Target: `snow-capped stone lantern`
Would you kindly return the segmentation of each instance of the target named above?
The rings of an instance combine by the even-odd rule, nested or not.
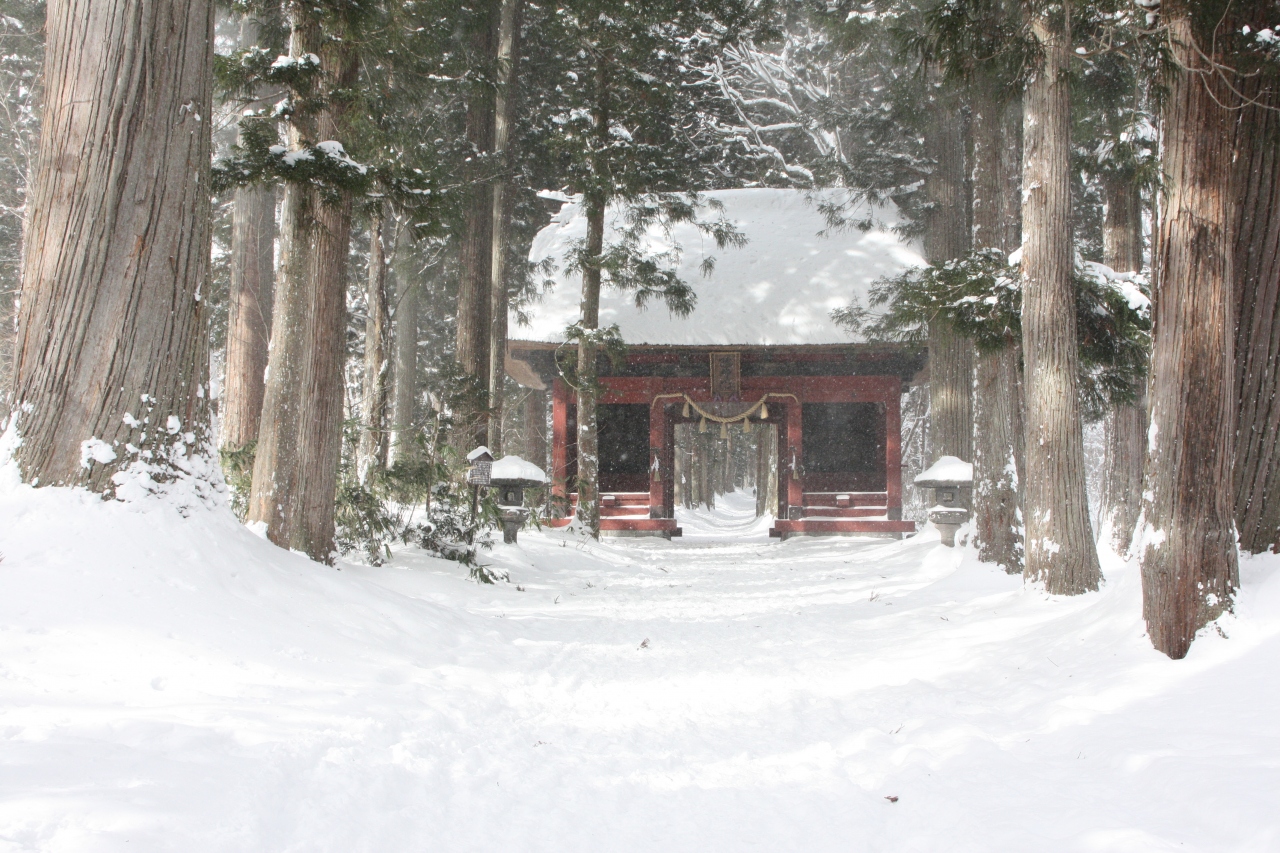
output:
[[[488,486],[495,490],[501,514],[504,543],[515,544],[519,530],[529,518],[530,510],[524,507],[524,489],[542,485],[547,482],[546,474],[540,467],[517,456],[508,455],[490,465]]]
[[[940,531],[942,544],[953,548],[955,544],[955,535],[959,528],[969,520],[971,514],[967,508],[973,479],[972,464],[953,456],[942,456],[931,466],[914,479],[916,487],[934,490],[934,505],[928,510],[928,518]]]

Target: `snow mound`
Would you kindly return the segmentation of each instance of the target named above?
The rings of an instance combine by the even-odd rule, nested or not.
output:
[[[669,234],[656,225],[647,233],[647,248],[656,254],[681,246],[678,274],[697,293],[697,305],[689,317],[676,317],[659,301],[637,309],[632,294],[605,284],[600,297],[600,326],[619,325],[623,340],[633,344],[690,345],[783,345],[851,343],[854,338],[830,318],[831,310],[848,306],[855,297],[863,309],[869,307],[869,291],[874,281],[925,263],[918,246],[893,232],[901,217],[891,202],[883,206],[858,205],[849,218],[873,223],[871,228],[830,231],[818,204],[843,199],[842,191],[811,192],[777,189],[740,189],[703,193],[705,199],[723,204],[725,216],[749,239],[745,247],[720,249],[689,222],[676,225]],[[523,326],[515,309],[510,320],[512,339],[563,342],[565,329],[580,318],[581,276],[564,272],[566,256],[586,235],[586,216],[579,202],[570,200],[536,236],[529,256],[532,262],[552,261],[557,268],[551,289],[540,300],[523,309],[530,321]],[[611,207],[606,223],[606,242],[616,239],[624,212]],[[704,276],[702,263],[714,257],[714,269]],[[703,209],[702,219],[717,218],[715,210]]]

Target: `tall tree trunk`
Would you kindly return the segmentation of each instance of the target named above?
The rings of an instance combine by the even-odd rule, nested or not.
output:
[[[1078,373],[1070,193],[1069,2],[1056,8],[1033,7],[1029,12],[1033,35],[1041,47],[1041,60],[1024,92],[1023,252],[1021,265],[1023,288],[1022,314],[1026,420],[1026,578],[1043,581],[1050,594],[1077,594],[1097,589],[1101,576],[1087,505],[1082,431],[1077,385]]]
[[[257,442],[263,401],[271,324],[271,308],[274,274],[276,196],[274,187],[262,183],[238,188],[234,193],[229,305],[225,375],[221,397],[222,403],[220,445],[227,450],[238,450]],[[257,46],[259,39],[259,23],[253,15],[244,15],[240,28],[241,47]]]
[[[418,325],[421,284],[409,268],[408,257],[412,234],[406,224],[400,224],[395,242],[397,301],[393,318],[394,360],[389,464],[411,459],[416,451],[414,432],[418,384],[417,348],[418,340]]]
[[[497,49],[498,83],[494,114],[494,136],[493,145],[498,173],[493,183],[491,221],[489,376],[489,412],[488,445],[496,457],[502,451],[502,430],[508,312],[508,284],[506,278],[506,260],[511,200],[507,190],[510,183],[508,152],[511,128],[514,121],[517,45],[521,0],[502,0]]]
[[[370,227],[370,251],[366,289],[367,314],[366,318],[364,370],[362,394],[362,427],[358,452],[357,470],[360,482],[365,482],[370,467],[386,468],[387,440],[385,425],[386,415],[388,363],[385,338],[389,323],[388,305],[386,295],[387,261],[385,251],[386,224],[383,210],[379,207],[372,212]]]
[[[1109,531],[1110,546],[1120,555],[1128,554],[1142,499],[1142,480],[1146,454],[1147,420],[1146,393],[1133,404],[1119,406],[1107,418],[1104,428],[1106,442],[1101,514],[1103,531]],[[1135,181],[1116,178],[1107,182],[1104,189],[1108,209],[1104,226],[1104,263],[1120,273],[1141,271],[1143,250],[1141,193]]]
[[[21,442],[14,454],[24,481],[39,485],[76,485],[114,494],[114,474],[135,465],[159,481],[191,470],[189,455],[205,453],[208,437],[206,334],[200,290],[207,277],[210,249],[209,173],[214,9],[209,0],[53,0],[48,4],[45,98],[23,258],[23,285],[15,352],[14,405]]]
[[[1235,463],[1235,517],[1242,548],[1255,553],[1280,548],[1280,111],[1280,84],[1274,75],[1258,75],[1239,82],[1245,96],[1252,101],[1239,111],[1237,121],[1234,190],[1237,229],[1234,265],[1234,299],[1236,307],[1236,372],[1239,403]]]
[[[577,480],[578,516],[593,537],[599,538],[598,443],[597,420],[597,350],[593,334],[599,328],[599,305],[601,281],[601,269],[598,262],[603,250],[605,207],[603,200],[597,196],[587,201],[587,231],[586,254],[588,260],[584,266],[581,308],[581,324],[583,335],[579,342],[577,371],[578,461]]]
[[[274,271],[276,199],[274,187],[256,185],[237,189],[234,196],[230,288],[225,377],[223,385],[220,445],[227,450],[238,450],[258,440],[270,335]]]
[[[488,158],[493,149],[495,108],[494,91],[488,78],[472,84],[468,99],[465,128],[466,139],[472,151],[465,177],[468,184],[464,204],[464,221],[460,241],[460,271],[457,308],[456,359],[463,373],[475,378],[485,402],[476,402],[474,410],[460,412],[464,424],[456,439],[469,446],[487,441],[487,419],[484,407],[487,402],[490,347],[490,310],[493,192]],[[496,41],[497,16],[490,12],[471,38],[472,59],[487,71],[492,62]]]
[[[1010,253],[1022,246],[1022,176],[1023,142],[1022,126],[1023,114],[1022,96],[1018,92],[1004,107],[1004,124],[1001,169],[1003,176],[1002,208],[1004,225],[1003,245]],[[1022,508],[1026,508],[1026,416],[1021,341],[1016,339],[1014,361],[1017,369],[1012,382],[1014,386],[1012,411],[1013,455],[1016,463],[1020,536],[1023,535],[1024,520]]]
[[[1230,191],[1233,117],[1229,109],[1230,91],[1208,67],[1195,43],[1187,4],[1165,4],[1173,61],[1167,71],[1168,94],[1164,119],[1163,167],[1167,204],[1158,248],[1151,391],[1151,424],[1143,514],[1146,525],[1140,540],[1144,615],[1154,647],[1175,659],[1185,656],[1197,631],[1230,607],[1238,581],[1233,514],[1232,475],[1236,380],[1233,364],[1233,216]]]
[[[265,523],[268,539],[280,546],[304,552],[317,561],[332,561],[336,488],[343,412],[342,366],[345,348],[345,279],[350,236],[352,201],[348,192],[340,192],[338,201],[326,200],[318,186],[293,182],[286,187],[282,218],[281,272],[275,297],[273,337],[248,517],[251,522]],[[290,55],[297,58],[309,53],[320,56],[324,84],[332,90],[353,85],[357,67],[352,47],[345,41],[324,39],[318,19],[301,6],[292,8]],[[296,116],[289,126],[289,148],[297,151],[322,140],[340,139],[343,117],[339,101],[324,111]]]
[[[930,205],[925,228],[924,245],[926,260],[936,263],[961,257],[970,249],[965,161],[965,129],[959,99],[952,93],[940,88],[926,138],[929,155],[935,164],[932,173],[926,178],[924,190]],[[972,460],[973,343],[940,320],[929,323],[930,412],[930,440],[932,459],[947,455]]]
[[[610,116],[610,88],[607,58],[597,58],[592,132],[597,136],[597,150],[592,166],[592,186],[583,194],[587,223],[580,324],[583,335],[579,342],[577,371],[578,463],[577,475],[578,515],[594,538],[599,538],[598,438],[597,423],[597,350],[595,336],[598,330],[604,232],[610,170],[607,158]]]
[[[1001,351],[977,353],[975,365],[973,462],[974,466],[973,503],[974,536],[981,560],[997,563],[1012,574],[1022,571],[1022,544],[1019,518],[1018,471],[1014,453],[1018,379],[1018,349],[1011,339]],[[1004,150],[1004,108],[995,95],[995,80],[983,79],[974,88],[972,119],[973,135],[973,243],[975,249],[999,249],[1006,255],[1011,247],[1006,246]]]

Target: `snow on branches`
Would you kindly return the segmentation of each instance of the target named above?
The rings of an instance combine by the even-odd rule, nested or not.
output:
[[[931,320],[941,319],[972,340],[980,351],[993,352],[1020,342],[1022,295],[1017,253],[1008,259],[996,249],[974,251],[961,258],[911,270],[893,278],[883,279],[872,288],[871,306],[886,309],[876,318],[856,301],[831,313],[836,322],[873,340],[923,341]],[[1080,356],[1080,393],[1085,415],[1091,420],[1099,418],[1113,405],[1132,403],[1139,396],[1148,368],[1152,327],[1146,277],[1137,273],[1117,273],[1104,265],[1077,259],[1073,277],[1076,294],[1076,322]]]

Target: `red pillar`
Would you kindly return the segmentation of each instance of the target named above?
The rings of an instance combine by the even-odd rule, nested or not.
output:
[[[553,381],[552,398],[552,495],[567,502],[568,494],[567,484],[568,466],[567,446],[568,442],[568,388],[562,379],[557,378]]]
[[[793,401],[786,405],[786,421],[787,451],[783,466],[786,476],[786,490],[788,506],[788,519],[799,520],[803,514],[803,447],[802,408],[799,402]]]
[[[900,388],[898,393],[891,394],[884,404],[885,410],[885,476],[887,499],[887,515],[890,520],[900,520],[902,516],[903,494],[901,450],[901,437]]]
[[[666,518],[668,509],[665,505],[666,480],[673,474],[666,466],[666,447],[667,425],[666,406],[661,400],[650,404],[650,437],[649,491],[650,499],[649,512],[650,518]]]

